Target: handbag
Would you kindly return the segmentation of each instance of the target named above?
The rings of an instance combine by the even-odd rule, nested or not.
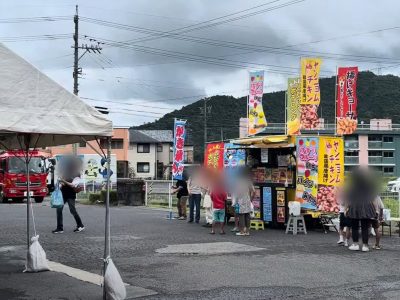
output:
[[[211,208],[212,206],[212,200],[210,195],[208,194],[207,193],[204,197],[203,203],[203,207],[206,208]]]
[[[61,190],[60,189],[59,181],[56,182],[55,188],[51,196],[51,199],[50,204],[52,208],[63,208],[64,204],[64,202]]]

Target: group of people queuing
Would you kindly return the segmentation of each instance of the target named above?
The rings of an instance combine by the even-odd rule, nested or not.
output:
[[[203,207],[205,210],[205,217],[206,223],[202,226],[211,228],[210,234],[215,234],[218,230],[220,234],[225,234],[224,226],[226,217],[225,212],[227,199],[229,193],[231,195],[232,205],[235,209],[235,226],[232,230],[237,236],[245,236],[249,235],[250,223],[250,215],[253,209],[252,200],[255,190],[245,169],[240,170],[236,175],[229,178],[229,183],[221,174],[207,170],[198,168],[192,172],[187,179],[185,175],[181,180],[177,180],[176,184],[172,189],[172,193],[176,194],[177,198],[177,210],[178,214],[176,218],[179,220],[187,220],[188,223],[200,223],[201,200],[203,199]],[[189,216],[187,216],[187,201],[189,201]]]
[[[348,182],[342,190],[338,194],[341,203],[340,208],[339,239],[338,244],[343,245],[354,251],[361,251],[365,252],[369,251],[369,241],[370,229],[373,228],[375,232],[375,243],[372,249],[381,250],[380,239],[381,235],[380,230],[380,226],[383,220],[383,213],[384,205],[377,191],[376,181],[371,173],[366,169],[361,168],[354,171],[348,179]],[[361,233],[362,245],[359,244],[359,235],[361,225]],[[349,244],[350,236],[352,239],[352,245]]]

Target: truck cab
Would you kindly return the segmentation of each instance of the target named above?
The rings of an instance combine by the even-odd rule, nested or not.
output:
[[[0,201],[6,203],[10,201],[21,202],[27,197],[27,179],[25,159],[23,151],[6,151],[0,154]],[[31,196],[37,203],[41,203],[48,192],[47,181],[48,171],[44,163],[45,157],[40,154],[39,151],[30,151],[29,154],[30,158],[29,167],[29,177]]]

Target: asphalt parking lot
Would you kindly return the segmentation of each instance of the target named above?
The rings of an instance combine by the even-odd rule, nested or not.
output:
[[[358,299],[400,299],[400,241],[398,237],[383,237],[383,250],[366,253],[355,253],[336,245],[337,237],[335,233],[324,234],[320,231],[309,231],[308,235],[286,236],[283,230],[253,231],[250,237],[238,237],[229,233],[225,235],[210,235],[207,228],[177,220],[166,220],[166,211],[139,207],[117,207],[111,209],[112,239],[112,257],[126,283],[150,291],[146,299]],[[0,242],[0,299],[101,299],[101,287],[54,272],[31,274],[22,274],[26,236],[26,207],[22,204],[2,204],[0,208],[1,237]],[[67,209],[64,213],[64,235],[52,235],[51,230],[55,228],[55,211],[46,204],[34,204],[37,230],[40,235],[40,240],[49,260],[92,273],[101,275],[104,238],[104,207],[79,205],[78,209],[86,228],[85,232],[73,234],[74,222]]]

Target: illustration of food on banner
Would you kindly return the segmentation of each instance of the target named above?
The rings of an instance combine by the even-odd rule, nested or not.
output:
[[[318,179],[319,183],[317,199],[317,205],[319,210],[326,212],[339,212],[339,205],[337,202],[337,188],[343,185],[344,181],[344,145],[342,138],[337,138],[321,137],[319,144],[320,149],[318,158],[321,165]]]
[[[318,138],[299,137],[296,139],[297,155],[297,169],[296,192],[296,201],[299,201],[301,203],[306,203],[312,208],[317,208],[318,179]]]
[[[267,123],[262,104],[263,91],[264,79],[264,71],[256,71],[254,72],[250,72],[250,84],[249,88],[248,111],[248,131],[249,135],[254,135],[258,133],[264,129],[267,125]]]
[[[318,109],[320,102],[320,95],[319,76],[322,60],[318,58],[302,58],[301,61],[301,96],[300,100],[301,108],[301,114],[300,118],[301,122],[301,129],[313,129],[317,128],[319,124]]]
[[[356,89],[358,73],[358,67],[346,67],[338,69],[337,80],[337,104],[336,108],[337,126],[337,134],[342,135],[351,134],[355,132],[357,128],[357,106],[358,102],[356,93]]]

